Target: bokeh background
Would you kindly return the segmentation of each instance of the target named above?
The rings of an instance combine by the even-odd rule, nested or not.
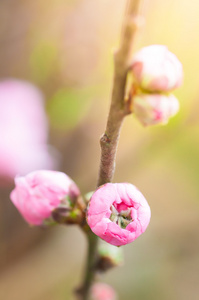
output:
[[[195,0],[147,0],[145,5],[146,25],[140,32],[134,49],[151,44],[166,44],[170,50],[176,54],[183,64],[185,76],[183,86],[175,93],[180,101],[181,109],[178,115],[171,120],[167,126],[143,128],[133,116],[126,118],[121,134],[114,182],[130,182],[136,185],[146,197],[151,207],[152,213],[151,223],[145,234],[133,243],[124,247],[125,259],[124,266],[111,270],[101,280],[110,284],[118,291],[119,299],[132,300],[177,300],[198,299],[199,291],[198,279],[199,275],[199,180],[199,86],[198,82],[199,52],[199,2]],[[63,171],[75,180],[83,193],[93,190],[96,184],[100,157],[99,138],[104,131],[110,100],[113,70],[113,61],[112,54],[118,43],[126,0],[7,0],[0,2],[0,79],[4,80],[9,78],[28,81],[36,86],[43,94],[45,101],[45,109],[49,124],[48,146],[51,150],[55,169]],[[86,254],[86,239],[77,227],[61,227],[48,229],[30,228],[21,217],[9,199],[9,194],[13,187],[13,181],[2,176],[0,194],[0,299],[13,300],[60,300],[73,299],[72,290],[81,280]],[[1,125],[0,140],[5,129]]]

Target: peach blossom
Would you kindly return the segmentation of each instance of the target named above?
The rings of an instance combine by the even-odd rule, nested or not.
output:
[[[79,196],[79,189],[69,176],[61,172],[41,170],[42,171],[35,171],[30,173],[24,177],[15,177],[15,183],[16,187],[11,193],[10,198],[13,203],[27,222],[32,225],[42,225],[44,221],[49,219],[53,210],[66,201],[67,197],[73,198]]]
[[[174,116],[178,111],[179,109],[179,103],[177,99],[174,95],[170,94],[171,95],[157,94],[139,94],[134,96],[133,101],[133,110],[135,115],[141,123],[145,126],[159,124],[167,124],[170,117]]]
[[[137,83],[140,88],[146,91],[153,92],[166,92],[174,89],[180,86],[182,82],[183,77],[183,73],[182,64],[174,54],[170,52],[166,46],[160,45],[152,45],[143,48],[134,55],[132,63],[132,71],[135,79]]]
[[[87,222],[93,232],[101,238],[112,245],[119,246],[127,244],[133,241],[145,231],[149,223],[151,214],[149,205],[144,197],[138,189],[134,185],[127,183],[107,183],[96,190],[92,196],[89,205],[87,213]]]

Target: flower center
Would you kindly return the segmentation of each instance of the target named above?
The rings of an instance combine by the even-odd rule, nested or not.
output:
[[[110,220],[118,225],[123,229],[124,229],[128,226],[127,225],[133,221],[131,215],[131,208],[125,209],[127,210],[121,210],[119,213],[118,211],[113,204],[112,206],[111,204],[111,209],[110,207],[112,214],[111,212]]]

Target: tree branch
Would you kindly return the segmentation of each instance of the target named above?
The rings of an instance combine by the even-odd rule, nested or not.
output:
[[[100,140],[101,148],[101,157],[99,175],[97,187],[111,181],[114,175],[116,154],[119,137],[122,123],[127,113],[125,109],[125,91],[127,75],[129,69],[132,53],[132,49],[135,36],[137,29],[142,22],[142,18],[140,14],[140,9],[142,0],[129,0],[127,4],[127,8],[125,13],[120,45],[119,49],[115,52],[114,57],[114,76],[111,103],[107,124],[106,129],[104,134]]]
[[[140,24],[140,8],[142,0],[128,0],[124,20],[119,49],[114,54],[114,74],[113,85],[110,109],[105,133],[103,135],[100,140],[101,150],[101,157],[99,175],[97,187],[111,181],[114,175],[116,154],[120,131],[124,118],[130,112],[126,109],[125,100],[125,91],[127,78],[127,74],[129,69],[132,52],[133,43],[137,29]],[[82,288],[79,291],[80,300],[87,300],[88,298],[90,286],[94,280],[96,271],[97,251],[97,242],[99,238],[89,230],[87,234],[88,240],[88,255],[85,276]]]

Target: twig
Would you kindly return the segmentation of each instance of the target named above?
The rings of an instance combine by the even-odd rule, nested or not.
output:
[[[111,182],[114,174],[115,166],[115,161],[117,148],[120,132],[121,126],[123,122],[124,118],[129,112],[125,110],[125,91],[127,75],[131,60],[133,43],[137,29],[142,21],[140,13],[141,0],[129,0],[127,5],[121,37],[120,48],[114,53],[114,75],[112,95],[111,104],[107,123],[106,130],[104,134],[100,140],[101,148],[101,157],[99,175],[98,182],[98,186],[102,185],[108,182]]]
[[[105,133],[100,140],[101,148],[101,157],[99,175],[97,187],[106,183],[111,182],[114,174],[116,153],[120,132],[121,126],[125,116],[130,112],[126,109],[125,100],[125,90],[127,78],[127,74],[129,69],[132,52],[132,48],[135,35],[137,28],[140,24],[140,8],[142,0],[128,0],[126,9],[121,37],[120,48],[114,53],[114,74],[112,96],[110,109]],[[85,278],[80,294],[82,300],[87,300],[90,287],[94,279],[96,270],[97,248],[97,241],[98,239],[96,235],[89,231],[88,235],[88,254]]]

